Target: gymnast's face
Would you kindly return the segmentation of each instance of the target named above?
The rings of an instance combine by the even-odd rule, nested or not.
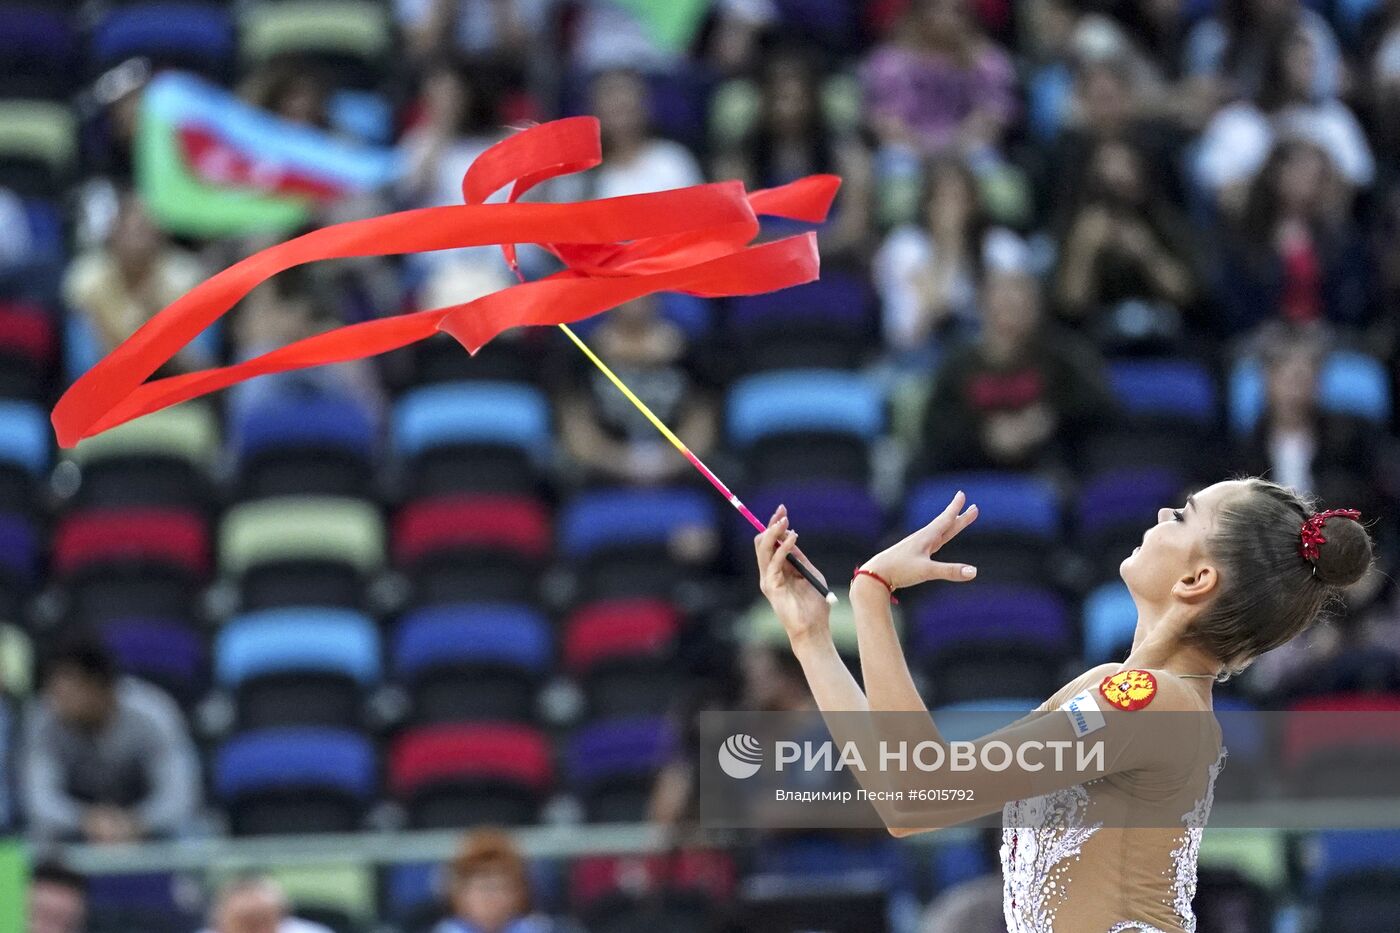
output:
[[[1183,505],[1159,509],[1157,523],[1147,530],[1140,545],[1120,564],[1120,573],[1138,605],[1164,606],[1188,596],[1199,597],[1202,583],[1212,583],[1218,579],[1208,544],[1214,530],[1216,515],[1223,504],[1244,491],[1246,485],[1238,481],[1224,481],[1205,488],[1189,496]]]

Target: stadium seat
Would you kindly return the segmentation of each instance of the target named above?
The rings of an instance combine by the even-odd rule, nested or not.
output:
[[[111,875],[98,875],[89,879],[87,887],[88,918],[85,933],[128,933],[139,930],[143,933],[183,933],[198,926],[200,920],[192,914],[181,895],[181,882],[173,872],[128,872]]]
[[[368,933],[376,928],[378,910],[374,872],[370,865],[354,862],[330,862],[277,866],[268,873],[285,891],[294,915],[303,920],[328,926],[334,933]]]
[[[1335,414],[1350,416],[1383,425],[1388,423],[1393,415],[1390,382],[1383,363],[1368,354],[1347,350],[1336,350],[1329,354],[1322,364],[1318,380],[1318,404],[1322,410]],[[1229,376],[1231,430],[1238,435],[1252,431],[1266,405],[1264,375],[1258,360],[1247,358],[1236,362]]]
[[[28,99],[18,100],[0,100],[0,174],[8,188],[22,196],[52,198],[62,195],[64,185],[71,175],[77,156],[77,133],[76,118],[71,108],[64,103]]]
[[[1134,637],[1138,618],[1137,608],[1125,584],[1120,581],[1099,585],[1084,598],[1082,624],[1086,664],[1093,665],[1125,657]]]
[[[233,22],[223,4],[182,0],[150,0],[108,9],[91,29],[89,40],[89,68],[100,71],[136,56],[148,58],[158,67],[175,67],[198,72],[215,80],[231,77],[236,40]]]
[[[41,407],[33,403],[16,401],[0,401],[0,510],[28,513],[34,512],[35,494],[46,475],[51,461],[51,430],[45,413]]]
[[[395,565],[409,576],[415,603],[422,604],[484,600],[534,601],[539,579],[553,550],[553,531],[548,507],[534,496],[486,494],[449,496],[408,502],[394,518],[393,551]]]
[[[407,730],[396,742],[389,756],[389,783],[394,796],[405,805],[412,828],[458,828],[482,825],[522,825],[536,822],[541,803],[554,784],[550,749],[546,735],[527,726],[507,724],[473,724],[465,725],[443,725]]]
[[[219,454],[219,430],[217,416],[211,407],[198,401],[157,411],[80,442],[68,455],[79,468],[81,480],[71,502],[72,506],[179,506],[198,509],[209,508],[213,497],[210,472]]]
[[[1117,577],[1119,564],[1140,544],[1146,531],[1157,523],[1157,511],[1164,507],[1178,508],[1182,506],[1188,489],[1184,477],[1170,467],[1129,467],[1098,472],[1083,481],[1075,506],[1075,538],[1080,551],[1094,559],[1096,579],[1111,580]]]
[[[20,618],[23,597],[34,591],[39,581],[41,542],[40,532],[30,517],[12,513],[0,513],[0,618]]]
[[[760,520],[766,520],[780,503],[786,505],[793,526],[801,534],[801,550],[817,568],[834,575],[843,574],[873,554],[885,530],[885,520],[882,507],[862,484],[818,480],[782,483],[757,490],[744,498]],[[736,517],[732,522],[735,533],[735,545],[741,551],[748,546],[754,529]]]
[[[371,619],[350,610],[312,607],[294,607],[264,610],[233,618],[219,633],[215,648],[215,668],[218,685],[233,692],[237,700],[239,727],[246,730],[278,726],[303,725],[356,727],[362,722],[362,705],[366,692],[379,682],[381,666],[378,634]]]
[[[170,693],[184,709],[190,709],[206,695],[209,685],[207,651],[202,638],[191,622],[174,619],[144,618],[137,617],[112,619],[101,624],[101,637],[115,658],[122,671],[153,683]]]
[[[570,902],[589,930],[604,933],[656,930],[700,933],[716,928],[718,908],[733,897],[737,888],[737,871],[732,854],[711,849],[678,849],[670,852],[644,855],[594,855],[576,859],[569,868]]]
[[[460,603],[426,607],[411,612],[398,623],[393,634],[392,658],[394,678],[404,686],[410,696],[412,721],[424,724],[448,723],[474,720],[531,722],[535,717],[536,693],[550,668],[552,657],[552,634],[542,613],[528,606],[499,603]]]
[[[634,716],[595,721],[577,730],[569,737],[565,757],[569,787],[580,798],[588,822],[637,822],[646,819],[646,809],[656,774],[678,751],[671,723],[662,716]]]
[[[404,468],[408,495],[414,499],[464,492],[530,492],[535,489],[552,447],[549,403],[541,389],[525,384],[483,381],[437,384],[409,391],[396,403],[393,413],[393,439]]]
[[[262,3],[249,6],[240,17],[240,52],[245,64],[251,66],[284,56],[315,60],[333,69],[338,83],[363,88],[373,87],[381,76],[393,49],[393,32],[387,8],[371,0],[285,0],[275,3]]]
[[[661,600],[643,598],[599,601],[577,609],[565,620],[563,630],[563,653],[566,670],[582,685],[587,717],[598,718],[641,715],[670,707],[681,684],[675,659],[682,622],[677,608]]]
[[[1298,669],[1280,679],[1267,695],[1272,705],[1283,707],[1320,695],[1354,693],[1358,694],[1379,693],[1400,694],[1400,653],[1387,645],[1359,645],[1342,647],[1333,655]]]
[[[213,765],[215,792],[228,811],[234,833],[242,835],[345,832],[356,830],[376,791],[376,767],[374,749],[366,736],[346,730],[306,727],[289,727],[241,733],[221,745]]]
[[[509,332],[492,341],[475,356],[470,355],[456,339],[443,332],[414,344],[409,350],[411,362],[398,381],[414,386],[479,381],[502,383],[534,383],[540,379],[541,369],[539,363],[541,349],[537,338],[528,331],[521,331],[518,337]]]
[[[226,512],[219,531],[221,571],[239,582],[245,611],[289,605],[317,605],[353,608],[360,604],[367,576],[383,567],[385,547],[383,522],[376,506],[366,502],[342,498],[293,496],[260,500],[239,505]]]
[[[1052,550],[1047,545],[1060,539],[1063,520],[1058,492],[1052,484],[1034,475],[1003,471],[982,471],[935,475],[914,485],[906,494],[903,529],[906,534],[926,525],[946,509],[959,489],[965,492],[967,505],[975,503],[979,506],[978,518],[941,552],[940,560],[964,562],[978,567],[980,583],[1040,585],[1056,581],[1057,566],[1048,561]]]
[[[1218,470],[1218,393],[1212,374],[1201,364],[1185,358],[1117,360],[1109,365],[1110,385],[1119,407],[1115,421],[1092,433],[1084,454],[1089,472],[1134,466],[1155,465],[1175,467],[1190,479],[1214,477]]]
[[[56,358],[57,340],[53,318],[41,305],[20,300],[0,299],[0,398],[37,401],[46,393]]]
[[[1212,706],[1222,730],[1222,742],[1227,751],[1227,762],[1218,777],[1215,789],[1217,799],[1258,800],[1262,784],[1277,774],[1277,760],[1271,752],[1277,731],[1277,714],[1261,716],[1259,706],[1247,699],[1218,690],[1212,699]]]
[[[861,375],[832,370],[788,370],[745,377],[730,390],[727,408],[727,430],[730,441],[743,453],[756,483],[765,484],[812,478],[842,479],[865,484],[870,478],[870,447],[885,427],[884,398],[876,383]]]
[[[30,695],[34,685],[34,646],[28,634],[22,628],[10,623],[0,622],[0,682],[5,693],[15,698],[24,699]]]
[[[738,366],[742,372],[820,368],[849,371],[863,365],[871,351],[879,348],[877,310],[873,290],[864,278],[838,272],[824,274],[819,280],[803,285],[765,294],[732,298],[728,319],[729,334],[739,353]]]
[[[96,509],[69,513],[60,521],[53,539],[53,568],[71,599],[70,620],[88,622],[130,616],[151,616],[159,618],[192,618],[196,613],[199,588],[208,577],[211,562],[209,534],[202,518],[195,511],[167,508],[132,508],[128,509]]]
[[[1376,929],[1392,933],[1400,928],[1400,853],[1400,831],[1390,829],[1321,831],[1308,840],[1310,870],[1306,880],[1308,892],[1314,899],[1320,929]]]
[[[431,933],[449,913],[443,882],[446,873],[443,865],[437,862],[398,863],[387,867],[383,887],[388,916],[395,925],[405,933]]]
[[[1287,793],[1294,797],[1325,798],[1388,797],[1394,790],[1394,775],[1400,771],[1400,736],[1394,728],[1395,714],[1400,711],[1400,694],[1358,694],[1348,693],[1314,697],[1293,704],[1283,721],[1279,759],[1279,778]]]
[[[584,598],[649,595],[669,597],[677,584],[693,573],[691,569],[666,557],[670,544],[681,534],[698,533],[718,535],[717,508],[712,494],[695,488],[655,489],[605,489],[581,493],[564,506],[558,522],[559,547],[564,557],[578,570]]]
[[[78,65],[79,41],[66,8],[48,9],[25,3],[7,3],[0,6],[0,97],[27,97],[64,98],[75,88],[80,76]]]
[[[322,394],[287,394],[255,407],[240,409],[237,423],[231,428],[241,496],[251,499],[288,495],[371,496],[376,445],[376,428],[365,404],[353,398]]]
[[[1051,590],[1025,586],[979,584],[975,589],[947,589],[919,601],[913,609],[912,650],[920,665],[929,671],[932,695],[928,701],[940,705],[987,696],[988,684],[1014,683],[1023,695],[1048,696],[1064,683],[1066,662],[1076,655],[1075,636],[1065,603]]]
[[[949,741],[971,741],[992,733],[1030,714],[1043,701],[1043,697],[1003,697],[969,700],[942,705],[931,712],[941,734]]]

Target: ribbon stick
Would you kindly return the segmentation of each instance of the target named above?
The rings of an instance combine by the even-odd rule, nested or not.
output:
[[[577,117],[531,126],[497,143],[472,162],[462,181],[464,205],[405,211],[321,228],[254,254],[216,274],[159,312],[68,388],[51,413],[58,442],[64,448],[140,416],[261,375],[362,358],[402,347],[444,330],[474,355],[496,335],[512,327],[568,324],[657,291],[675,291],[706,297],[760,294],[816,280],[820,269],[816,241],[811,233],[755,245],[760,214],[813,222],[824,221],[841,180],[833,175],[812,175],[777,188],[747,192],[740,182],[721,182],[647,194],[570,203],[519,203],[520,196],[551,178],[592,168],[601,163],[599,123],[594,117]],[[497,244],[517,276],[516,243],[540,245],[562,261],[563,270],[461,304],[355,324],[307,338],[237,364],[149,381],[151,375],[262,282],[294,266],[326,259],[391,255]],[[736,497],[565,327],[566,333],[755,527],[764,528]],[[511,187],[507,204],[484,204],[494,192]],[[804,576],[833,601],[834,597],[795,559]]]

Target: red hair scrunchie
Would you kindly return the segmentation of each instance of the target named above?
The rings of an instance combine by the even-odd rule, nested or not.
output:
[[[1319,556],[1319,546],[1328,540],[1322,534],[1324,524],[1329,518],[1337,516],[1360,520],[1360,511],[1352,509],[1333,509],[1315,513],[1303,522],[1300,529],[1300,553],[1307,561],[1315,563]]]

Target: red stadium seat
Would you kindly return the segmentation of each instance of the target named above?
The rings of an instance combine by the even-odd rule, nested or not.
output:
[[[406,732],[391,751],[388,770],[391,792],[406,804],[410,824],[416,828],[446,828],[490,823],[516,825],[535,822],[539,805],[553,784],[553,766],[550,746],[543,732],[525,726],[498,724],[475,724],[455,726],[432,726]]]
[[[72,514],[61,523],[54,537],[54,567],[61,574],[71,574],[95,565],[132,562],[165,564],[181,568],[198,577],[206,577],[210,568],[210,545],[208,528],[196,513],[174,509],[142,508],[138,509],[99,509]]]
[[[574,675],[584,675],[608,661],[644,659],[652,661],[670,654],[679,631],[680,615],[674,606],[660,599],[637,598],[608,600],[592,603],[574,613],[565,624],[564,655],[566,666]]]
[[[483,548],[510,550],[532,559],[543,559],[549,554],[552,541],[550,517],[543,504],[531,497],[508,495],[482,495],[436,498],[409,503],[397,516],[394,528],[394,556],[399,565],[410,564],[438,551]]]

